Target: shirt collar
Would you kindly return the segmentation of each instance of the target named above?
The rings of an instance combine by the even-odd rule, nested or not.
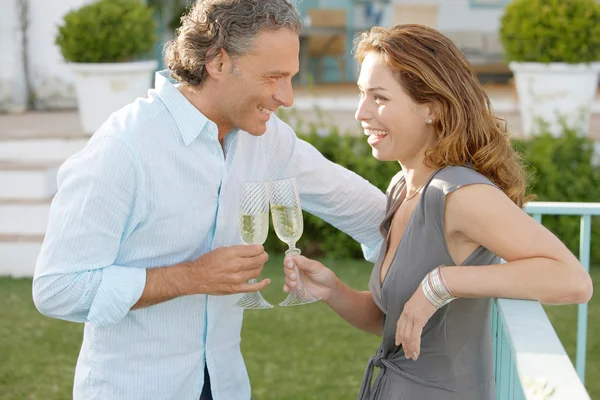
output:
[[[218,129],[216,124],[207,118],[183,96],[175,86],[177,83],[170,75],[170,71],[166,69],[155,73],[155,88],[159,97],[173,117],[177,125],[183,140],[186,146],[195,140],[200,136],[204,140],[212,142],[218,141]]]

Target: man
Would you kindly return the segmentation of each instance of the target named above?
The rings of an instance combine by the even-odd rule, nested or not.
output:
[[[364,246],[366,259],[372,259],[381,243],[378,227],[386,206],[383,193],[358,176],[328,161],[272,113],[279,107],[293,105],[291,78],[298,70],[300,16],[288,0],[198,0],[165,52],[171,76],[182,84],[174,87],[166,72],[156,74],[156,86],[146,99],[140,99],[112,115],[83,150],[65,162],[58,174],[59,189],[52,205],[46,237],[37,263],[32,292],[37,308],[47,316],[85,323],[83,342],[75,373],[74,399],[146,400],[150,399],[197,400],[201,397],[218,400],[249,400],[250,384],[239,347],[243,310],[234,306],[243,292],[262,290],[270,281],[248,284],[247,280],[258,277],[267,258],[262,246],[240,246],[237,209],[242,181],[297,177],[303,208],[351,235]]]

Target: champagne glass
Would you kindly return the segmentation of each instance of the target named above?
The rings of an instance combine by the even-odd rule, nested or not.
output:
[[[300,255],[300,249],[296,248],[296,243],[300,238],[303,232],[303,220],[298,191],[295,178],[291,178],[281,180],[271,181],[269,185],[269,193],[271,212],[275,231],[279,239],[288,245],[285,255]],[[302,275],[299,269],[295,266],[295,271],[298,278],[296,282],[296,286],[292,288],[288,296],[279,306],[290,306],[308,304],[320,300],[304,287],[301,279]]]
[[[241,239],[244,244],[264,244],[267,237],[269,225],[269,205],[268,190],[265,182],[245,182],[242,187],[239,211],[239,228]],[[236,306],[247,309],[264,309],[273,308],[273,306],[265,300],[259,292],[247,292],[236,302]],[[256,283],[257,279],[251,279],[247,283]]]

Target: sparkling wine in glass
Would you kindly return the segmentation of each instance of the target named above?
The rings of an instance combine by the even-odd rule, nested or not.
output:
[[[268,190],[265,182],[245,182],[242,187],[241,198],[239,212],[239,228],[241,239],[244,244],[264,244],[267,237],[269,226],[269,205]],[[236,306],[248,309],[264,309],[273,308],[273,306],[265,300],[259,292],[247,292],[236,302]],[[251,279],[247,283],[256,283],[257,279]]]
[[[281,180],[272,181],[269,183],[270,205],[274,229],[279,239],[288,245],[285,255],[299,255],[301,250],[295,247],[303,232],[303,219],[295,177]],[[290,306],[306,304],[321,300],[311,293],[303,284],[301,271],[295,266],[295,271],[297,275],[296,287],[292,288],[288,296],[280,305],[283,306]]]

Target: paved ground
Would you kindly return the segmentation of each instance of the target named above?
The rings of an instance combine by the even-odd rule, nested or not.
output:
[[[354,112],[358,101],[356,88],[353,84],[338,85],[323,85],[313,88],[295,87],[295,102],[293,107],[295,115],[302,120],[314,122],[323,121],[337,126],[341,132],[352,134],[361,134],[358,123],[354,120]],[[42,137],[63,138],[82,137],[77,111],[73,110],[62,111],[30,112],[22,114],[0,114],[0,138],[37,138]],[[515,136],[520,137],[520,117],[517,108],[516,96],[513,89],[508,85],[499,85],[486,85],[486,89],[491,99],[497,115],[507,120],[509,129]],[[594,107],[590,127],[590,136],[600,143],[600,98]]]

